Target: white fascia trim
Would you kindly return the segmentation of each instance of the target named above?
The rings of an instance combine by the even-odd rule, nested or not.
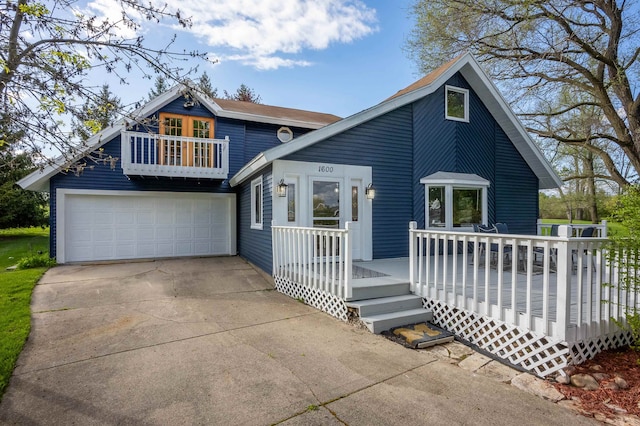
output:
[[[489,187],[491,183],[487,180],[482,178],[478,179],[468,178],[470,179],[459,179],[455,178],[443,179],[436,179],[422,178],[420,181],[421,184],[427,184],[428,186],[451,185],[457,187]]]
[[[487,76],[481,68],[479,64],[472,55],[468,55],[468,59],[465,64],[473,69],[475,75],[469,75],[469,71],[463,67],[459,68],[461,73],[473,88],[473,77],[479,78],[489,92],[491,97],[482,96],[483,91],[474,86],[474,90],[481,98],[493,115],[501,113],[511,122],[517,134],[506,129],[504,130],[510,138],[515,141],[519,139],[529,147],[531,153],[543,168],[548,177],[540,176],[542,171],[531,162],[531,157],[526,152],[522,152],[522,145],[515,145],[518,150],[540,180],[540,189],[550,189],[562,186],[563,182],[553,169],[511,108],[493,82]]]
[[[49,191],[49,179],[63,168],[84,157],[91,152],[102,146],[121,133],[123,126],[129,121],[126,117],[120,119],[113,124],[86,140],[87,148],[80,153],[76,155],[70,160],[65,160],[64,157],[59,157],[53,160],[53,163],[46,166],[42,169],[33,172],[16,183],[24,189],[35,191]],[[163,106],[178,98],[184,86],[176,85],[172,89],[157,97],[131,113],[130,116],[135,118],[144,117]]]

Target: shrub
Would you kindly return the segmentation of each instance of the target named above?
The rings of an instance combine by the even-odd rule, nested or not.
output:
[[[27,269],[41,267],[50,267],[56,264],[56,260],[49,257],[48,253],[42,253],[40,254],[31,254],[20,259],[18,263],[18,269]]]
[[[614,320],[617,325],[631,333],[632,339],[631,347],[635,350],[640,350],[640,309],[638,305],[638,298],[640,294],[640,256],[640,186],[631,186],[618,198],[616,208],[613,217],[629,230],[628,235],[611,235],[608,253],[608,261],[618,266],[618,284],[621,289],[633,295],[633,304],[624,306],[626,325]]]

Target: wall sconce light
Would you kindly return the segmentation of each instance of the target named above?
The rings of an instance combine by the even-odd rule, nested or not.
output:
[[[284,179],[281,179],[279,183],[276,187],[276,194],[280,197],[285,197],[287,194],[287,189],[288,185],[284,182]]]
[[[189,99],[188,99],[184,102],[183,106],[185,109],[189,109],[195,106],[195,102],[193,100]]]
[[[372,183],[370,183],[365,190],[365,194],[367,199],[373,200],[375,198],[375,194],[376,190],[375,189],[372,185]]]

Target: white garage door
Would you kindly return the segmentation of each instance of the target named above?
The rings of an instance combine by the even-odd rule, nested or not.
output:
[[[171,257],[205,255],[235,255],[235,194],[213,194],[138,192],[127,193],[106,191],[87,193],[76,193],[67,191],[58,193],[58,226],[57,257],[60,262]]]

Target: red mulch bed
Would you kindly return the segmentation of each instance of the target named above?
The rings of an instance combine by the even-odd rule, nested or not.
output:
[[[555,383],[556,388],[569,399],[578,397],[581,408],[590,413],[594,414],[599,412],[609,417],[617,414],[615,410],[604,404],[616,406],[624,409],[629,414],[640,416],[640,365],[638,361],[640,357],[640,353],[626,347],[600,352],[595,358],[587,361],[576,367],[575,374],[582,373],[586,374],[603,373],[608,376],[601,380],[599,389],[590,391],[563,384]],[[616,375],[621,376],[630,386],[626,389],[613,390],[607,388],[607,384],[614,381]]]

